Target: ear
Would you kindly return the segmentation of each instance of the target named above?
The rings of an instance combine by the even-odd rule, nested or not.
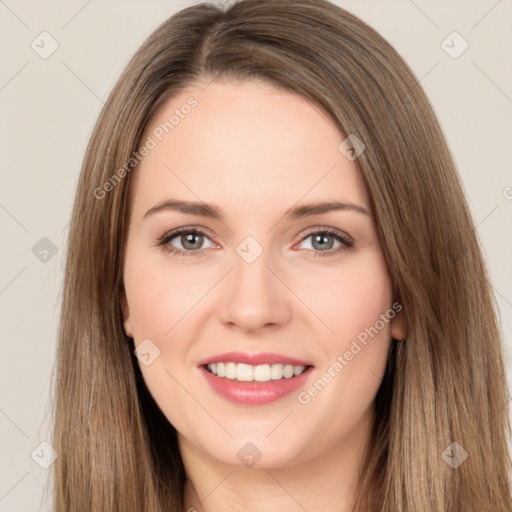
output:
[[[392,338],[401,341],[405,340],[407,337],[407,329],[405,324],[405,320],[403,310],[399,310],[393,318],[390,323],[391,333]]]
[[[124,330],[128,336],[133,338],[133,327],[131,323],[131,319],[130,314],[129,307],[125,291],[123,290],[121,291],[120,304],[122,310]]]

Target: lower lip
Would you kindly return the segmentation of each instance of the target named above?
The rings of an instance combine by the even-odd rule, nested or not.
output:
[[[213,390],[221,396],[234,403],[253,406],[258,405],[264,405],[278,400],[291,393],[304,385],[313,367],[309,366],[301,375],[295,377],[265,382],[240,382],[236,380],[216,376],[201,366],[200,369]]]

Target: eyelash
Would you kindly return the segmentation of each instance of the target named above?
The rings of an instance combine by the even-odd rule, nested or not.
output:
[[[165,234],[158,239],[157,245],[163,248],[168,254],[172,254],[176,256],[188,258],[202,254],[206,249],[184,251],[170,246],[170,241],[183,233],[207,236],[201,229],[192,226],[177,229]],[[353,240],[343,233],[337,230],[330,228],[313,228],[307,232],[300,241],[301,243],[312,235],[319,234],[329,234],[334,236],[341,244],[338,248],[325,251],[320,251],[312,249],[306,249],[309,251],[314,251],[313,257],[328,257],[336,255],[343,251],[347,250],[353,247]]]

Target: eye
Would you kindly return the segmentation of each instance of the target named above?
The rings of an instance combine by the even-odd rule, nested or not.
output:
[[[179,228],[163,235],[158,241],[158,245],[165,249],[169,253],[187,257],[195,254],[202,253],[204,247],[202,247],[204,242],[209,239],[204,232],[197,228],[193,227],[186,227],[184,228]],[[212,243],[210,247],[214,246],[216,245]]]
[[[301,243],[311,238],[310,247],[306,247],[307,250],[313,250],[314,252],[313,256],[318,257],[331,256],[351,248],[353,245],[353,240],[343,232],[329,228],[324,228],[322,229],[316,228],[312,231],[310,231],[302,238]],[[333,250],[333,247],[336,243],[338,244]]]
[[[210,240],[200,228],[193,227],[179,228],[163,235],[158,241],[157,245],[160,246],[168,253],[174,254],[178,256],[189,257],[203,253],[203,251],[207,248],[203,247],[204,242]],[[353,241],[349,236],[342,232],[331,228],[315,228],[310,231],[301,239],[301,243],[311,238],[310,247],[305,249],[313,252],[313,256],[318,257],[331,256],[349,249],[353,246]],[[210,241],[210,246],[210,248],[216,246]]]

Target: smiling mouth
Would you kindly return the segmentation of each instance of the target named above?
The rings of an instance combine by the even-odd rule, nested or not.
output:
[[[240,382],[266,382],[277,381],[285,379],[292,379],[300,375],[308,369],[311,365],[302,365],[298,366],[287,364],[268,364],[252,365],[243,363],[225,362],[218,362],[216,363],[210,363],[203,366],[208,372],[218,377],[233,380]]]

